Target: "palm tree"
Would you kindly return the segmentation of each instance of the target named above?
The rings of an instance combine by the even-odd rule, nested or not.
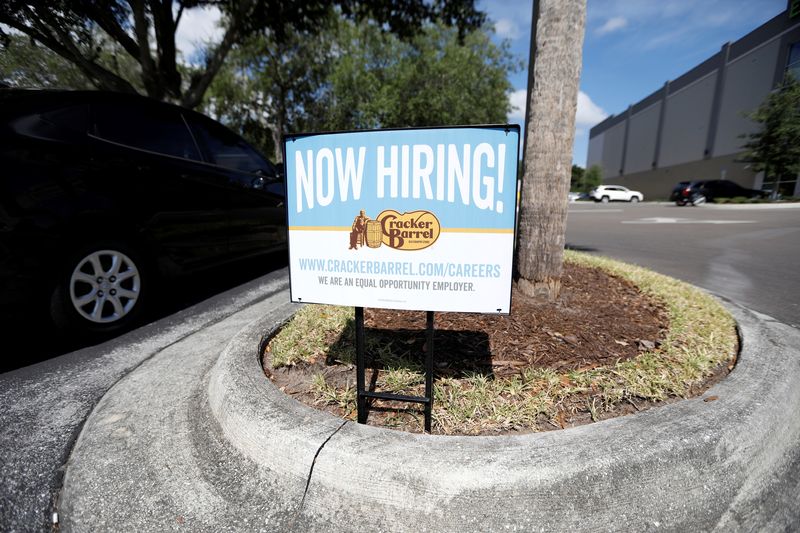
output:
[[[526,295],[549,300],[557,299],[560,291],[574,132],[575,117],[581,68],[586,9],[586,0],[534,0],[528,85],[528,94],[525,127],[524,166],[517,252],[518,288]]]

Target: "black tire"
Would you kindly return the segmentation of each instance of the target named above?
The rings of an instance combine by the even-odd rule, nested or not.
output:
[[[62,264],[57,285],[51,297],[50,314],[56,326],[63,334],[80,338],[98,337],[121,332],[136,324],[145,307],[150,283],[148,271],[144,258],[137,250],[125,243],[110,240],[96,242],[90,245],[80,247]]]
[[[639,202],[639,198],[636,196],[632,196],[629,201],[631,203],[637,203]]]
[[[605,204],[608,203],[609,203],[610,199],[608,196],[603,196],[600,201],[600,202]]]
[[[675,202],[676,206],[682,207],[686,205],[688,203],[684,200],[680,200]]]

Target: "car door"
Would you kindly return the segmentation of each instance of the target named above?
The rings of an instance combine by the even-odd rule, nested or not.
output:
[[[705,196],[707,200],[712,201],[717,198],[725,196],[725,192],[721,183],[720,180],[709,180],[702,185],[701,193]]]
[[[749,196],[747,190],[743,188],[734,182],[730,181],[721,181],[722,186],[723,184],[724,191],[719,194],[720,197],[725,197],[729,198],[740,197],[744,196],[745,197]]]
[[[93,172],[98,186],[114,193],[114,217],[128,225],[154,247],[157,257],[170,260],[161,264],[162,268],[178,267],[184,270],[194,270],[217,262],[228,253],[228,182],[206,168],[199,149],[177,107],[136,100],[121,102],[101,102],[93,104]]]
[[[232,255],[245,256],[258,254],[284,247],[286,243],[286,218],[284,202],[285,192],[281,173],[241,138],[217,123],[199,115],[187,114],[187,119],[204,152],[205,159],[219,171],[226,175],[230,185],[229,191],[230,215],[229,248]]]
[[[621,200],[621,197],[619,188],[615,186],[611,186],[607,188],[607,193],[609,197],[610,200],[615,201]]]

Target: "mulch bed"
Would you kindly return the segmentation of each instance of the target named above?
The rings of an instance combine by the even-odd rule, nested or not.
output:
[[[565,263],[560,300],[554,303],[538,302],[514,290],[511,314],[507,316],[455,313],[435,313],[435,336],[436,378],[458,378],[473,373],[494,377],[511,376],[531,367],[545,367],[561,373],[607,366],[636,357],[639,353],[656,348],[662,343],[669,326],[667,313],[661,304],[644,295],[630,282],[607,274],[601,270]],[[368,308],[365,312],[366,336],[370,341],[387,347],[392,356],[418,361],[421,366],[427,345],[425,341],[426,313]],[[268,351],[264,358],[264,371],[276,386],[299,401],[339,416],[347,414],[337,405],[317,405],[310,385],[314,376],[322,373],[328,382],[336,386],[353,385],[356,379],[354,366],[322,358],[311,363],[272,370]],[[569,416],[559,418],[556,422],[543,420],[538,429],[558,429],[592,421],[589,413],[579,406],[584,399],[578,398]],[[396,414],[397,409],[419,413],[417,407],[380,401],[370,413],[368,424],[382,425],[389,414]],[[600,416],[606,418],[626,414],[652,406],[652,402],[626,403]],[[729,370],[723,364],[713,377],[691,391],[696,396],[727,375]],[[416,415],[403,430],[419,431],[419,423]],[[385,362],[378,360],[367,360],[367,368],[381,368]],[[350,338],[329,341],[352,343]]]

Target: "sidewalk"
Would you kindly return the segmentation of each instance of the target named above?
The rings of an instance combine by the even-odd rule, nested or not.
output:
[[[142,531],[382,531],[639,530],[791,530],[800,527],[800,419],[796,415],[800,406],[800,331],[729,303],[741,328],[744,347],[735,372],[704,395],[705,399],[686,400],[633,415],[561,431],[505,437],[454,437],[415,435],[345,422],[304,406],[277,391],[263,375],[258,361],[259,341],[293,312],[286,293],[278,293],[170,345],[113,386],[91,413],[70,457],[58,506],[61,531],[129,530]]]
[[[100,345],[83,349],[42,363],[0,375],[0,426],[4,429],[0,434],[0,531],[43,531],[51,528],[51,517],[63,479],[65,465],[86,419],[108,391],[145,361],[213,325],[225,320],[229,316],[289,287],[285,268],[226,292],[171,316]],[[217,355],[231,337],[220,337]]]

